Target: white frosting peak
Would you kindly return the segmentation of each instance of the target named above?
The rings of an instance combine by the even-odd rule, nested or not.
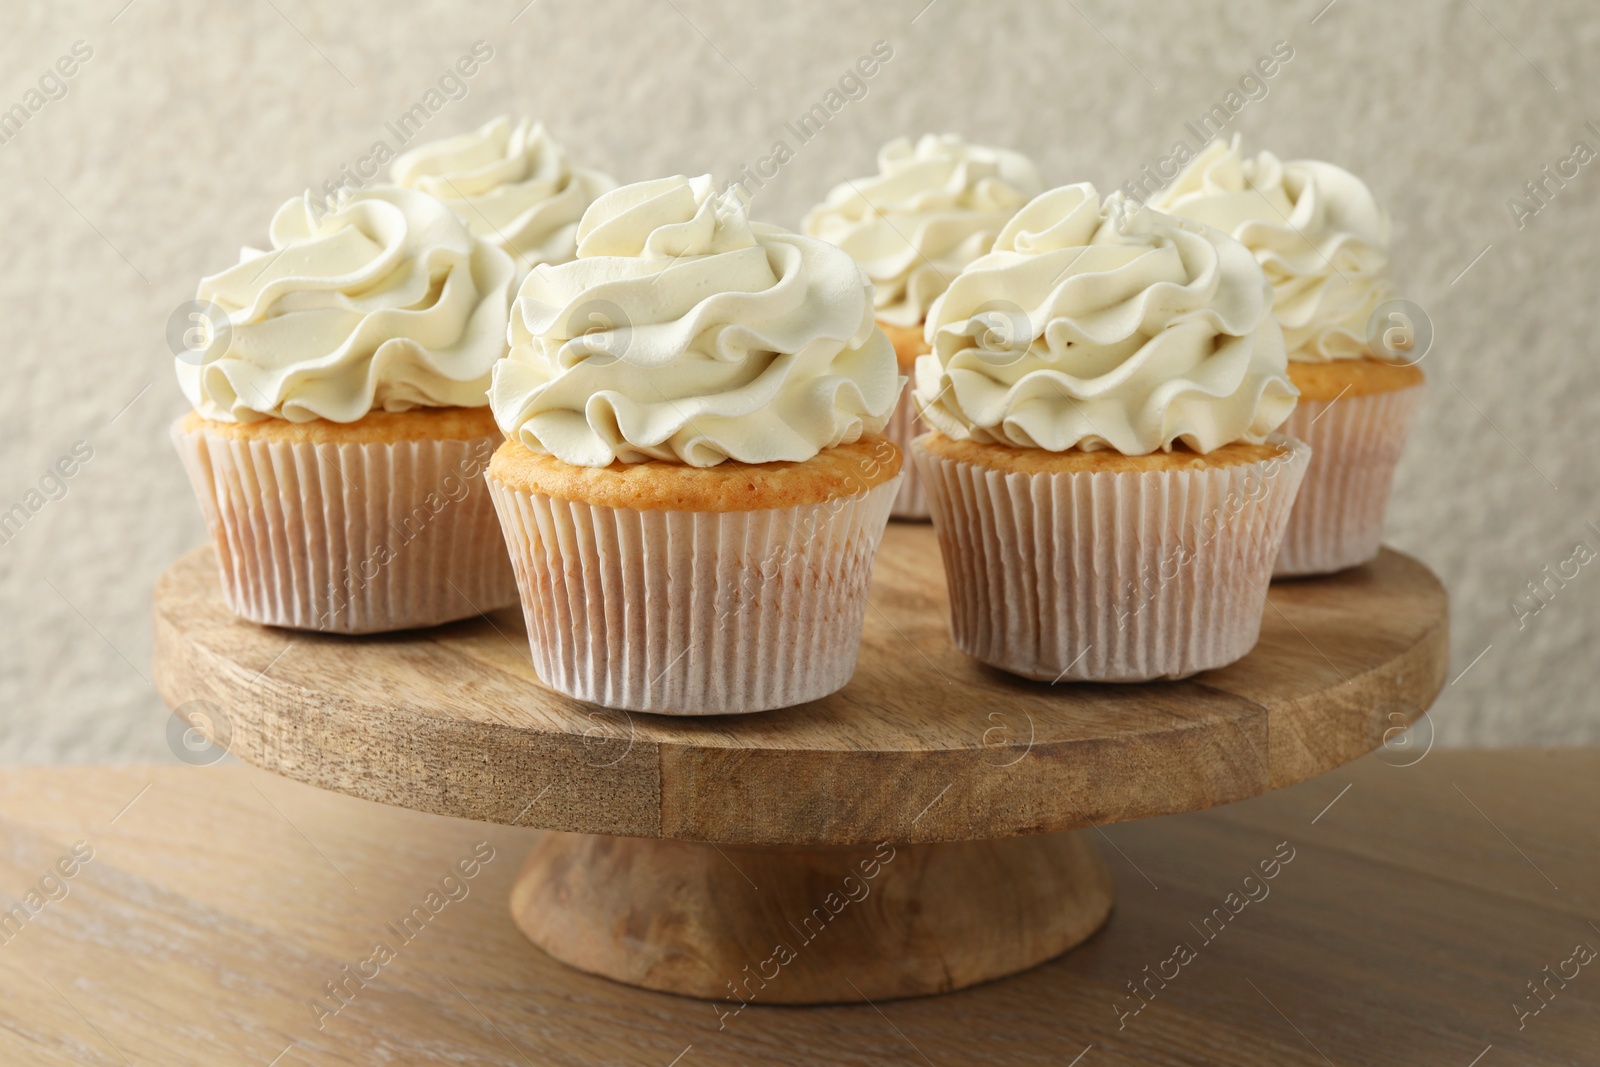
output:
[[[1369,316],[1393,292],[1389,268],[1390,221],[1365,184],[1348,171],[1328,163],[1309,160],[1284,162],[1268,152],[1244,159],[1237,135],[1230,144],[1214,140],[1150,204],[1157,209],[1215,226],[1244,243],[1261,264],[1274,293],[1274,310],[1283,327],[1290,359],[1306,361],[1359,358],[1368,352],[1366,333]]]
[[[509,438],[577,466],[661,459],[705,467],[730,459],[750,463],[808,460],[822,450],[883,429],[902,385],[891,345],[874,323],[870,285],[850,257],[829,244],[749,221],[743,201],[713,194],[709,175],[693,179],[677,176],[621,187],[596,199],[577,228],[578,259],[560,266],[539,266],[524,281],[512,313],[510,356],[496,367],[490,396],[497,420]]]
[[[840,246],[862,264],[874,286],[878,319],[898,326],[921,325],[933,301],[964,266],[988,251],[995,236],[1014,212],[1044,188],[1036,166],[1021,153],[965,143],[957,134],[926,135],[913,143],[900,137],[879,150],[879,174],[840,183],[823,202],[806,213],[802,231]]]
[[[400,155],[390,168],[394,184],[423,191],[444,201],[465,221],[472,233],[513,254],[521,275],[539,263],[562,263],[574,258],[576,225],[591,201],[616,185],[613,179],[599,172],[570,167],[564,150],[546,131],[543,125],[526,118],[498,117],[474,131],[421,145]]]
[[[334,210],[323,216],[309,194],[283,203],[270,223],[270,251],[244,250],[239,265],[200,280],[197,297],[220,306],[229,321],[228,345],[220,355],[198,366],[181,357],[175,364],[180,383],[197,412],[210,419],[244,422],[272,416],[298,422],[319,418],[351,423],[372,410],[401,411],[423,406],[484,406],[491,367],[502,356],[514,268],[506,253],[474,237],[444,204],[425,194],[388,185],[342,194]]]
[[[731,196],[710,196],[707,180],[670,177],[630,184],[603,195],[584,217],[578,228],[578,255],[583,258],[608,257],[631,257],[655,259],[717,254],[756,246],[743,202]]]
[[[1177,440],[1202,453],[1237,440],[1260,442],[1289,415],[1298,394],[1287,379],[1282,333],[1270,312],[1271,296],[1259,266],[1243,246],[1219,231],[1158,213],[1114,194],[1103,203],[1091,184],[1052,189],[1027,204],[998,235],[992,252],[967,266],[935,304],[927,322],[932,351],[916,361],[915,394],[925,418],[948,437],[1054,451],[1112,449],[1131,455],[1171,449]]]

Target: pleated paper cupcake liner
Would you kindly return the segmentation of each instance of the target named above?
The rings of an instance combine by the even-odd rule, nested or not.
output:
[[[613,708],[673,715],[733,714],[786,707],[821,698],[843,687],[855,671],[871,571],[901,476],[858,494],[794,508],[738,512],[647,511],[591,505],[518,490],[488,478],[516,571],[535,670],[547,685],[572,697]]]
[[[916,408],[909,385],[902,393],[883,432],[904,454],[909,455],[912,440],[926,430]],[[928,501],[919,475],[908,462],[904,468],[903,481],[891,511],[891,518],[927,521],[930,517]]]
[[[434,625],[509,606],[517,600],[515,580],[483,474],[499,438],[494,436],[467,441],[420,440],[385,443],[324,443],[252,441],[185,427],[180,419],[171,434],[200,502],[216,548],[224,600],[230,611],[255,623],[351,635]]]
[[[1261,462],[1201,469],[1142,472],[1007,473],[939,456],[920,439],[911,450],[928,494],[945,564],[955,642],[962,651],[993,666],[1036,680],[1126,682],[1186,676],[1233,662],[1248,653],[1258,638],[1273,561],[1311,450],[1301,442],[1274,436],[1283,452]]]
[[[1314,453],[1293,509],[1274,571],[1275,578],[1333,573],[1368,562],[1379,553],[1387,503],[1402,449],[1426,392],[1426,385],[1417,385],[1399,391],[1346,397],[1333,401],[1299,401],[1281,432],[1309,443]]]

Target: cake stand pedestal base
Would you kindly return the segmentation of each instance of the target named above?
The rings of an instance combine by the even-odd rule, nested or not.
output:
[[[952,843],[801,847],[734,845],[542,831],[512,891],[512,912],[518,926],[538,947],[573,967],[632,985],[718,1001],[736,1011],[743,1002],[806,1004],[877,1000],[946,992],[1027,969],[1084,941],[1106,921],[1112,906],[1112,881],[1103,861],[1081,831]]]

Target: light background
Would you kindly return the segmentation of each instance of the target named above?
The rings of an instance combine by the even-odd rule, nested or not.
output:
[[[877,145],[896,134],[947,130],[1032,153],[1052,184],[1088,179],[1109,190],[1156,161],[1280,39],[1295,55],[1233,122],[1251,149],[1334,160],[1363,175],[1392,213],[1401,290],[1429,312],[1436,331],[1430,399],[1400,472],[1387,540],[1431,564],[1453,592],[1453,678],[1431,715],[1440,743],[1507,745],[1600,742],[1594,689],[1600,632],[1600,564],[1586,567],[1520,629],[1510,600],[1582,540],[1600,550],[1597,454],[1596,278],[1600,161],[1589,164],[1519,230],[1505,202],[1582,140],[1598,150],[1600,11],[1580,0],[1529,7],[1504,0],[1246,2],[910,3],[738,4],[719,0],[343,5],[277,0],[217,4],[34,1],[8,5],[0,46],[0,110],[16,102],[79,39],[94,56],[0,153],[0,350],[8,376],[0,395],[0,511],[19,501],[77,440],[92,446],[94,459],[0,551],[0,761],[167,758],[164,710],[149,684],[149,595],[159,571],[206,534],[165,429],[185,409],[164,337],[170,313],[246,243],[260,244],[275,206],[367,152],[476,39],[495,49],[467,96],[432,117],[424,138],[461,131],[505,110],[541,116],[578,161],[631,181],[678,171],[729,176],[785,139],[796,155],[755,198],[756,215],[790,225],[837,180],[871,171]],[[802,146],[783,124],[809,108],[879,39],[895,56],[816,139]]]

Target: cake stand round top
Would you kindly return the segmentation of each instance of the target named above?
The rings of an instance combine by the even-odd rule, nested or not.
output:
[[[1064,830],[1203,808],[1242,799],[1319,774],[1367,753],[1422,714],[1443,685],[1448,658],[1446,593],[1425,565],[1388,549],[1370,564],[1337,576],[1272,585],[1258,646],[1243,661],[1181,681],[1126,685],[1032,683],[982,666],[954,649],[949,637],[946,593],[935,535],[928,526],[891,524],[876,565],[858,668],[849,686],[820,702],[747,716],[671,718],[601,709],[545,689],[533,671],[518,609],[434,629],[356,639],[267,628],[233,618],[223,604],[211,550],[192,551],[163,574],[153,597],[157,688],[174,708],[197,700],[235,755],[286,777],[377,801],[476,820],[600,834],[780,845],[970,840]]]

